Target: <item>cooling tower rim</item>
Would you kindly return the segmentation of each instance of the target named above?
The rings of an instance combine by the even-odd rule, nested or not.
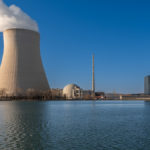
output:
[[[4,29],[3,33],[6,32],[10,30],[14,30],[18,31],[16,30],[21,31],[29,31],[35,33],[37,33],[39,36],[40,33],[36,31],[28,29],[16,28],[10,28],[5,30]]]

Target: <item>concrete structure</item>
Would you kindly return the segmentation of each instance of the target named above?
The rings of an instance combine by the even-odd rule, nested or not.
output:
[[[4,31],[3,35],[4,37],[4,52],[0,69],[0,89],[5,89],[8,95],[17,95],[25,92],[29,89],[40,90],[49,90],[49,86],[44,70],[41,59],[40,52],[40,37],[39,33],[34,31],[22,29],[11,29]]]
[[[94,61],[94,54],[92,57],[92,91],[94,95],[95,91],[95,75],[94,68],[95,70]]]
[[[146,76],[144,80],[144,94],[149,95],[150,95],[150,76]]]
[[[57,97],[63,97],[63,89],[55,88],[57,89],[51,89],[51,91],[52,97],[56,98]]]
[[[63,90],[63,94],[66,98],[67,99],[81,99],[82,93],[82,89],[81,91],[80,87],[75,84],[70,84],[66,86],[65,86]]]
[[[93,99],[93,91],[89,90],[83,90],[82,88],[82,98],[85,99]]]

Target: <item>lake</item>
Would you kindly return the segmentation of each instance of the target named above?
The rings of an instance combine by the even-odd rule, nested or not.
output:
[[[36,101],[0,101],[0,150],[150,150],[150,102],[140,101],[48,101],[44,102]]]

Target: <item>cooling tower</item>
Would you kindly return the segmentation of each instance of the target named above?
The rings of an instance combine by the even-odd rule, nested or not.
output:
[[[11,29],[4,31],[3,35],[4,37],[4,51],[1,65],[0,70],[0,89],[5,89],[7,93],[11,95],[12,94],[14,95],[21,91],[25,91],[29,89],[40,90],[49,90],[49,86],[44,69],[42,63],[40,53],[40,37],[39,33],[34,31],[23,29]]]

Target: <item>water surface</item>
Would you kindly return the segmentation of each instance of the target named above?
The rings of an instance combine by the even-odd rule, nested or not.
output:
[[[150,102],[138,101],[60,101],[38,102],[32,101],[28,102],[22,101],[16,101],[12,102],[0,102],[0,150],[68,150],[150,150]]]

